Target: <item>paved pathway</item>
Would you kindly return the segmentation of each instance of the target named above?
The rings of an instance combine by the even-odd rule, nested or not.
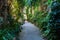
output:
[[[19,39],[22,40],[45,40],[41,37],[39,29],[35,26],[29,22],[25,21],[25,24],[22,25],[23,28],[21,34],[20,32],[20,36]]]

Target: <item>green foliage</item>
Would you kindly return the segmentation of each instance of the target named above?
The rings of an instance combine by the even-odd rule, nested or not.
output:
[[[0,30],[0,40],[13,40],[14,36],[15,38],[17,34],[18,35],[19,32],[21,32],[21,26],[23,23],[23,14],[20,13],[19,5],[17,4],[20,4],[16,1],[18,0],[14,0],[10,3],[12,4],[8,7],[10,7],[9,10],[10,11],[7,17],[7,22],[9,22],[5,25],[6,24],[2,24],[2,28]],[[3,20],[1,16],[0,18],[0,22],[4,21]],[[21,6],[22,6],[22,5],[21,4]],[[20,21],[19,22],[19,20],[20,20]]]
[[[35,6],[34,7],[39,5],[39,4],[41,0],[31,0],[31,6]]]
[[[59,2],[60,2],[60,0],[56,0]]]
[[[48,40],[53,40],[54,37],[54,40],[55,40],[56,36],[55,36],[55,33],[54,33],[56,30],[53,30],[54,27],[51,27],[51,25],[52,23],[49,23],[50,20],[52,17],[51,13],[54,13],[53,10],[52,10],[53,8],[50,8],[54,6],[51,6],[52,3],[52,0],[48,0],[45,2],[44,3],[42,2],[43,0],[12,0],[11,3],[9,10],[10,11],[8,15],[7,20],[8,23],[6,25],[2,24],[3,23],[3,18],[2,17],[0,17],[0,25],[2,25],[3,28],[0,29],[0,40],[13,40],[13,37],[15,37],[18,32],[21,31],[21,28],[20,27],[23,24],[24,17],[23,14],[24,12],[23,11],[25,11],[25,10],[23,10],[26,7],[26,15],[28,19],[27,20],[35,24],[36,25],[40,28],[40,30],[41,30],[42,34],[44,37],[47,37]],[[47,9],[45,11],[43,11],[44,9],[42,10],[37,9],[42,6],[43,9],[44,5],[47,5]],[[60,2],[59,0],[56,1]],[[29,11],[29,8],[30,8],[30,11]],[[34,11],[34,14],[32,12]],[[41,5],[43,3],[43,5]],[[41,9],[41,8],[40,8]],[[30,13],[29,13],[30,12]]]
[[[55,35],[56,30],[52,29],[54,27],[49,26],[52,24],[49,23],[51,16],[51,12],[52,10],[51,9],[52,5],[51,7],[52,1],[53,0],[49,0],[45,3],[48,5],[48,10],[46,12],[40,11],[40,12],[36,10],[35,12],[34,10],[34,14],[29,14],[29,21],[30,21],[39,27],[41,31],[43,36],[46,38],[48,39],[46,40],[55,40],[56,38],[56,33]],[[32,3],[33,5],[32,6],[36,7],[34,5],[36,4],[33,4],[37,2],[35,2],[36,0],[35,1],[33,0]],[[38,7],[37,4],[36,6]]]
[[[25,0],[17,0],[19,7],[23,8],[25,4]]]

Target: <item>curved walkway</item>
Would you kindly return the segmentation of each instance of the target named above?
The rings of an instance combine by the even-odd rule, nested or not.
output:
[[[20,36],[19,39],[22,40],[45,40],[41,37],[39,29],[35,26],[29,22],[25,21],[25,24],[22,25],[22,29],[23,27],[21,34],[20,32]]]

